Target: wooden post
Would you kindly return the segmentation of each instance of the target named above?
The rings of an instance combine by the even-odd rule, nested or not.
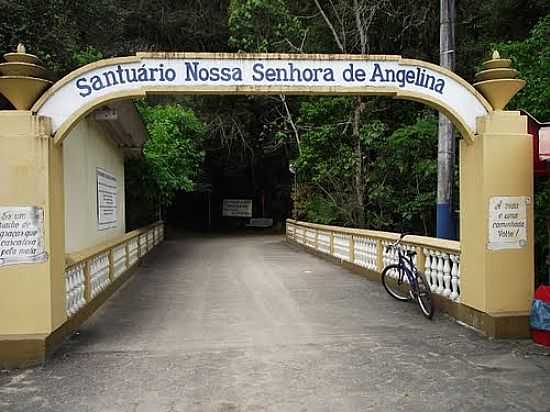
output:
[[[330,255],[333,256],[334,256],[334,235],[333,231],[330,231]]]
[[[350,252],[349,254],[351,263],[354,263],[355,261],[355,240],[353,235],[350,235]]]

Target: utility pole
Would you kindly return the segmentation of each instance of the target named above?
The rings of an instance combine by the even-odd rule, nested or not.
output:
[[[439,238],[452,239],[456,239],[456,226],[453,212],[452,197],[452,193],[454,174],[454,166],[455,140],[453,134],[452,123],[441,113],[439,113],[438,146],[438,172],[437,193],[436,236]],[[455,61],[455,45],[454,32],[455,10],[455,0],[440,0],[440,65],[454,71]]]

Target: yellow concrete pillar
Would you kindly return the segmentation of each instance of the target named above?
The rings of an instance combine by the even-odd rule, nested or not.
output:
[[[478,136],[473,144],[460,143],[460,185],[461,245],[462,249],[461,266],[461,300],[464,305],[493,318],[517,319],[511,328],[525,328],[533,294],[534,280],[533,186],[532,141],[527,132],[527,119],[518,112],[510,111],[495,111],[478,120]],[[524,238],[517,231],[523,224],[526,231]],[[504,334],[494,330],[487,334],[499,336]],[[511,230],[510,239],[505,238],[508,234],[499,230]],[[506,208],[502,214],[496,215],[499,207]],[[516,206],[520,208],[520,214],[515,216]],[[522,219],[521,212],[522,207],[527,217]],[[495,241],[499,235],[503,238]]]
[[[65,307],[64,252],[64,207],[62,146],[54,146],[51,134],[51,126],[49,118],[39,117],[28,111],[0,111],[0,206],[1,210],[17,207],[26,208],[35,207],[43,217],[43,243],[47,258],[31,263],[13,263],[0,265],[0,361],[8,357],[5,352],[12,349],[18,340],[24,341],[40,335],[49,335],[66,320]],[[10,341],[15,342],[10,346],[5,344]]]

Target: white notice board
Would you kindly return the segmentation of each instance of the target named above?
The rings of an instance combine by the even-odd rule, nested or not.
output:
[[[44,246],[44,212],[42,208],[29,206],[27,207],[0,207],[0,266],[19,264],[24,264],[41,263],[47,261],[48,256]]]
[[[100,168],[96,168],[97,186],[97,214],[98,230],[103,230],[117,227],[117,195],[118,189],[116,177],[109,172]]]
[[[252,200],[248,199],[223,199],[223,216],[240,217],[252,217]]]
[[[509,249],[521,248],[527,246],[527,206],[530,202],[530,197],[524,196],[515,196],[511,197],[491,197],[489,201],[489,224],[488,231],[489,235],[488,244],[488,248],[492,250]]]

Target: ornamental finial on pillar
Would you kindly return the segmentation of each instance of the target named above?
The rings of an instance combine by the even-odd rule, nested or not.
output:
[[[44,91],[52,85],[52,75],[43,65],[41,61],[37,56],[26,53],[26,47],[21,43],[19,43],[14,53],[8,53],[4,55],[6,62],[0,64],[0,93],[4,95],[17,110],[29,110]]]
[[[474,86],[489,102],[493,106],[494,110],[503,110],[504,108],[516,93],[520,91],[525,86],[525,81],[521,79],[515,79],[519,72],[512,68],[512,63],[511,59],[502,59],[498,50],[494,50],[492,54],[492,59],[486,61],[482,64],[483,70],[477,73],[474,80]]]

